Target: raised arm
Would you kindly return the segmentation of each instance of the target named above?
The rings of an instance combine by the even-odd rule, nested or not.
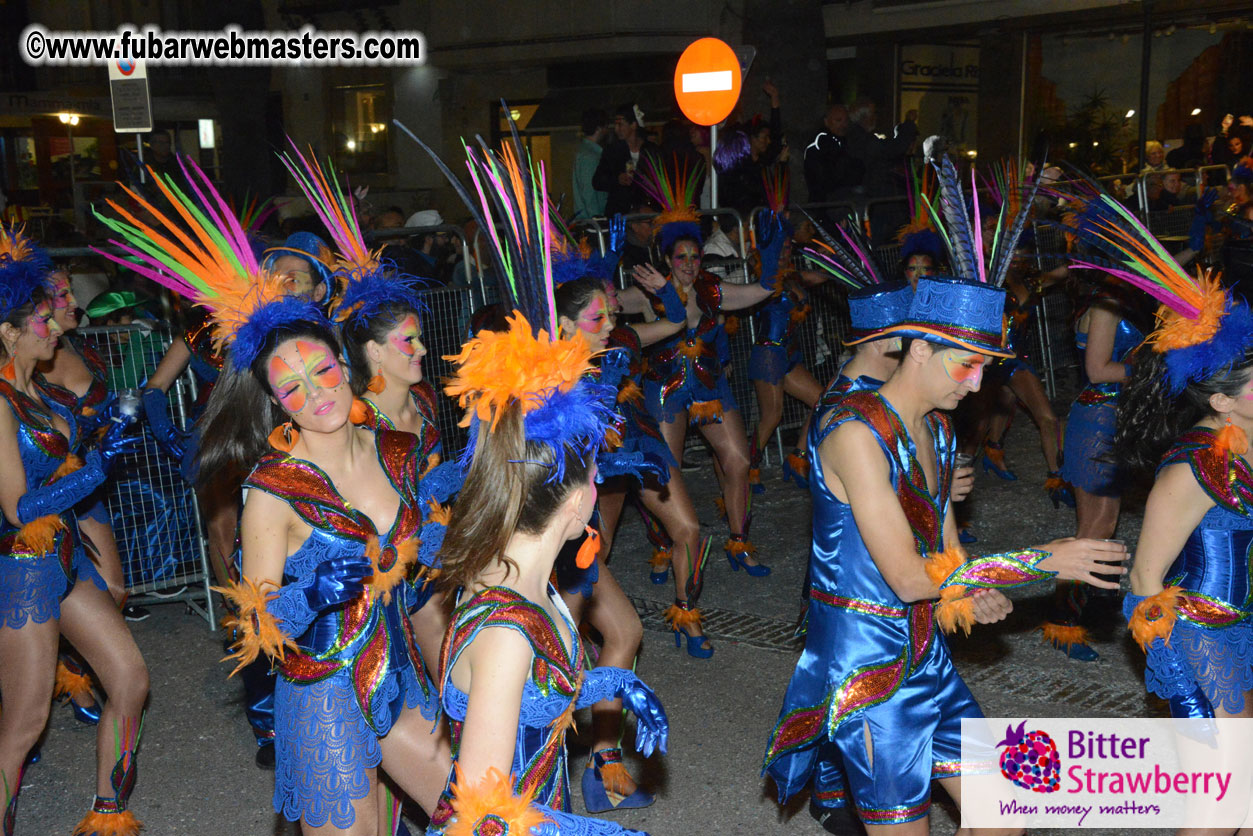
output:
[[[177,339],[172,342],[161,360],[148,379],[146,387],[159,390],[167,393],[178,377],[187,367],[191,359],[190,350],[183,339]]]
[[[751,307],[768,298],[774,293],[774,285],[769,286],[759,283],[746,285],[722,282],[722,310],[727,311],[739,310]]]

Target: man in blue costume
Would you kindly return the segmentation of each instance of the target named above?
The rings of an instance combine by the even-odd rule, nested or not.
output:
[[[790,683],[763,765],[785,800],[814,779],[817,804],[836,809],[850,794],[859,816],[873,834],[887,825],[902,833],[926,833],[931,779],[939,779],[960,803],[960,720],[983,715],[953,666],[945,640],[934,625],[964,626],[1001,620],[1011,609],[1000,590],[1053,577],[1072,578],[1111,587],[1092,576],[1126,554],[1120,545],[1070,539],[968,562],[957,543],[951,503],[955,445],[950,420],[941,413],[978,388],[988,358],[1007,355],[1001,327],[1002,289],[980,281],[921,279],[905,321],[883,332],[903,337],[901,364],[878,390],[850,391],[816,417],[810,439],[813,466],[814,540],[810,563],[810,615],[806,647]],[[837,783],[841,764],[848,788],[846,796]]]

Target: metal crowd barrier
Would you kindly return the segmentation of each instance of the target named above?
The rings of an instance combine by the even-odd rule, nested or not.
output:
[[[194,490],[180,475],[179,466],[160,450],[144,421],[139,422],[144,441],[138,452],[122,457],[108,485],[106,505],[121,558],[130,603],[144,605],[180,601],[207,621],[211,630],[217,629],[212,596],[204,530]],[[154,370],[171,342],[171,330],[166,323],[144,323],[116,326],[91,326],[78,331],[102,357],[108,370],[111,391],[138,388]],[[177,427],[185,428],[195,395],[195,380],[187,370],[177,380],[168,397],[170,416]]]

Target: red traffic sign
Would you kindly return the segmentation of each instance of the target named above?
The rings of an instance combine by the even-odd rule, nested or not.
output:
[[[687,47],[679,59],[674,76],[674,90],[677,103],[685,116],[697,125],[712,126],[722,122],[734,109],[741,91],[742,80],[739,60],[732,48],[720,39],[709,37],[697,40]]]

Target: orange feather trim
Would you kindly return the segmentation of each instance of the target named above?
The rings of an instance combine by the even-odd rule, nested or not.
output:
[[[968,561],[968,554],[959,546],[952,546],[944,551],[932,554],[925,562],[925,570],[928,577],[937,587],[962,565]]]
[[[468,412],[459,425],[469,426],[472,413],[494,430],[502,410],[512,402],[521,403],[523,415],[541,406],[547,393],[554,389],[568,393],[591,368],[592,350],[581,337],[551,340],[544,329],[533,337],[530,325],[520,312],[515,311],[507,318],[510,326],[506,332],[481,331],[464,345],[459,353],[444,357],[458,366],[456,373],[445,386],[445,392],[457,400]]]
[[[700,358],[706,352],[703,343],[690,339],[688,339],[679,345],[679,351],[682,356],[689,360],[695,360]]]
[[[76,673],[72,671],[62,662],[57,662],[53,698],[66,697],[73,699],[77,698],[94,697],[92,690],[92,680],[89,674],[83,673]]]
[[[533,805],[534,788],[519,795],[514,794],[512,781],[507,781],[497,768],[491,767],[482,779],[472,786],[468,786],[460,764],[455,766],[455,780],[451,788],[453,817],[446,827],[446,836],[481,836],[488,833],[496,833],[502,836],[529,836],[531,829],[547,821],[539,807]]]
[[[1087,629],[1079,625],[1063,625],[1050,622],[1045,622],[1041,627],[1043,640],[1059,647],[1069,648],[1075,644],[1086,645],[1090,643],[1090,637]]]
[[[356,425],[360,425],[364,423],[368,420],[370,413],[369,408],[364,401],[358,398],[354,398],[350,410],[349,419],[352,424]]]
[[[447,526],[451,523],[451,511],[447,506],[443,505],[433,499],[428,503],[429,512],[427,516],[427,521],[431,523],[435,523]]]
[[[1059,490],[1067,486],[1067,482],[1059,476],[1048,476],[1044,484],[1044,490],[1049,491],[1049,492]]]
[[[112,813],[88,812],[73,831],[72,836],[138,836],[143,825],[129,809],[120,812]]]
[[[47,554],[54,549],[57,534],[67,528],[59,515],[50,514],[35,519],[23,525],[16,535],[17,542],[25,546],[35,553],[41,555]]]
[[[267,442],[276,450],[286,453],[291,451],[300,436],[299,430],[293,426],[290,420],[274,428],[267,438]]]
[[[693,421],[701,423],[709,423],[721,421],[723,417],[723,408],[720,401],[716,400],[712,401],[698,402],[693,403],[689,410],[689,418]]]
[[[935,610],[936,621],[944,632],[953,633],[959,627],[968,635],[974,623],[973,599],[966,597],[966,586],[956,584],[940,590],[940,599]],[[928,558],[923,565],[929,579],[938,587],[968,559],[965,551],[958,546],[953,546]]]
[[[637,404],[642,400],[643,396],[641,388],[632,380],[628,379],[623,384],[618,391],[617,398],[617,403],[633,403]]]
[[[727,315],[724,320],[723,326],[725,334],[729,337],[735,336],[738,332],[740,328],[740,321],[738,316],[731,315]]]
[[[955,633],[960,626],[966,636],[970,634],[971,629],[975,622],[973,597],[949,597],[945,599],[942,595],[942,600],[936,605],[935,616],[937,623],[945,633]]]
[[[700,627],[703,621],[703,615],[698,608],[685,609],[673,603],[663,613],[663,618],[672,630],[682,630],[689,627]]]
[[[618,449],[622,446],[622,439],[616,428],[610,427],[605,430],[604,445],[605,450],[611,452]]]
[[[636,788],[636,784],[623,765],[619,762],[607,764],[600,768],[599,772],[606,794],[611,796],[610,801],[615,796],[620,800],[632,794]]]
[[[682,222],[700,223],[700,215],[695,207],[687,205],[664,211],[653,217],[651,222],[655,236],[666,224]],[[684,193],[680,190],[679,194]]]
[[[671,555],[668,549],[654,549],[649,560],[650,565],[654,571],[660,571],[669,566],[671,559]]]
[[[1216,450],[1237,455],[1242,455],[1248,452],[1249,446],[1247,435],[1243,429],[1231,423],[1227,423],[1216,434],[1211,447]]]
[[[755,554],[757,550],[754,544],[750,541],[746,539],[738,539],[731,537],[726,541],[725,550],[733,554],[741,555]]]
[[[18,262],[26,260],[34,254],[34,246],[31,239],[25,233],[25,223],[10,227],[6,235],[0,235],[0,258],[7,257],[14,262]]]
[[[81,410],[81,415],[85,417],[91,417],[96,416],[97,412],[94,408],[85,406]]]
[[[748,480],[750,485],[756,485],[761,484],[760,479],[760,468],[750,468],[748,472]],[[726,516],[724,507],[721,511],[722,516]],[[722,499],[719,497],[717,501]]]
[[[223,618],[222,623],[228,630],[236,630],[239,638],[231,647],[231,653],[221,661],[232,659],[238,663],[228,676],[234,675],[257,659],[262,652],[275,661],[282,662],[288,650],[297,650],[296,642],[282,630],[273,614],[269,614],[266,608],[267,602],[278,596],[277,590],[263,593],[257,584],[247,577],[241,577],[239,581],[231,581],[224,587],[212,587],[213,591],[220,592],[234,611]]]
[[[420,543],[418,538],[410,538],[395,546],[396,558],[390,569],[384,570],[380,567],[381,550],[377,537],[371,535],[366,544],[366,555],[374,572],[368,584],[371,592],[386,604],[390,603],[392,590],[408,576],[409,570],[416,560]]]
[[[1171,350],[1188,347],[1209,341],[1217,333],[1226,314],[1227,295],[1219,279],[1213,276],[1211,271],[1206,270],[1203,275],[1198,267],[1197,286],[1199,293],[1199,314],[1194,318],[1188,318],[1163,305],[1157,311],[1158,326],[1147,339],[1157,353],[1164,353]]]
[[[788,463],[794,472],[803,477],[808,477],[810,470],[810,463],[807,456],[789,453],[786,457]]]
[[[1182,587],[1172,586],[1155,595],[1147,597],[1137,605],[1129,622],[1129,627],[1134,639],[1146,653],[1153,640],[1159,638],[1168,645],[1176,618],[1176,608]]]

